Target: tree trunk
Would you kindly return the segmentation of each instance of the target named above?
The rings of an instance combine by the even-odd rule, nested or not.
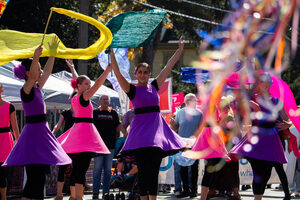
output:
[[[79,36],[78,47],[81,48],[86,48],[88,45],[88,23],[84,22],[80,20],[79,25]],[[87,75],[88,73],[87,61],[85,60],[78,60],[78,74],[83,74]],[[83,14],[88,15],[89,13],[89,0],[80,0],[80,5],[79,12]]]
[[[150,66],[151,71],[153,71],[153,63],[155,54],[158,46],[160,42],[161,33],[163,24],[161,23],[156,34],[156,35],[153,40],[151,44],[147,46],[143,47],[143,51],[142,55],[141,62],[145,62],[149,64]]]

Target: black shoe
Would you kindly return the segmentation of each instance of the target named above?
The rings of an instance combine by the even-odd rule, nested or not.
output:
[[[242,186],[241,190],[244,191],[251,188],[251,186],[249,185],[242,185]]]
[[[97,199],[98,200],[99,198],[99,194],[93,194],[92,199],[96,200]]]
[[[193,198],[198,196],[197,190],[196,192],[191,192],[189,196],[191,197],[189,198]]]
[[[114,200],[114,194],[110,194],[109,196],[109,200]]]
[[[109,195],[110,194],[107,193],[103,194],[103,195],[102,199],[105,200],[109,200]]]
[[[185,191],[184,190],[181,194],[176,196],[177,198],[181,198],[188,197],[189,196],[189,192]]]
[[[125,200],[125,194],[123,193],[121,193],[120,198],[121,200]]]

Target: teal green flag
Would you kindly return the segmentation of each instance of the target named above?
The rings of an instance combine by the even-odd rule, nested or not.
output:
[[[155,36],[160,24],[166,17],[166,12],[159,10],[155,9],[147,12],[128,12],[119,14],[112,18],[106,25],[111,31],[113,35],[113,40],[109,48],[135,48],[149,45],[152,41]]]

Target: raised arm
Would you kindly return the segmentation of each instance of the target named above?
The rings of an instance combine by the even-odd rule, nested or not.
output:
[[[39,88],[42,89],[44,85],[49,77],[51,75],[55,59],[54,55],[55,56],[57,52],[57,48],[59,44],[59,41],[57,36],[55,36],[50,44],[49,42],[48,45],[50,53],[51,56],[49,57],[47,62],[44,67],[42,75],[38,81]]]
[[[98,79],[97,79],[92,87],[83,93],[83,97],[86,101],[90,99],[96,92],[101,86],[104,82],[107,76],[112,70],[111,66],[109,65],[104,71]]]
[[[74,78],[77,78],[78,76],[77,71],[76,73],[75,67],[73,63],[73,60],[71,59],[67,59],[65,60],[67,64],[67,65],[69,68],[72,74],[73,79]]]
[[[29,94],[32,88],[35,84],[39,77],[40,70],[39,61],[39,57],[41,56],[43,49],[43,43],[36,48],[34,53],[32,62],[30,68],[29,73],[27,77],[27,81],[24,83],[23,88],[24,92],[27,94]]]
[[[16,117],[16,111],[14,111],[10,114],[11,124],[14,135],[16,141],[18,140],[20,133],[19,135],[19,130]]]
[[[156,78],[157,83],[159,88],[164,82],[168,76],[171,70],[176,63],[179,59],[182,53],[184,46],[182,35],[179,40],[179,46],[175,53],[173,55],[169,60],[166,65],[160,73]]]
[[[114,51],[111,49],[110,53],[111,63],[112,68],[121,87],[125,93],[128,93],[129,92],[130,84],[125,78],[120,71],[120,70],[115,57]]]

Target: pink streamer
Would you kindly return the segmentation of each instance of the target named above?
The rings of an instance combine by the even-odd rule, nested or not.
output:
[[[268,72],[271,76],[273,81],[273,83],[270,89],[270,94],[275,97],[279,99],[280,99],[283,104],[285,110],[290,119],[300,134],[300,117],[298,114],[298,108],[293,94],[290,88],[287,83],[273,75],[272,73]],[[296,136],[295,137],[292,133],[288,133],[289,136],[290,134],[290,145],[291,149],[296,157],[300,158],[300,152],[298,148]]]

